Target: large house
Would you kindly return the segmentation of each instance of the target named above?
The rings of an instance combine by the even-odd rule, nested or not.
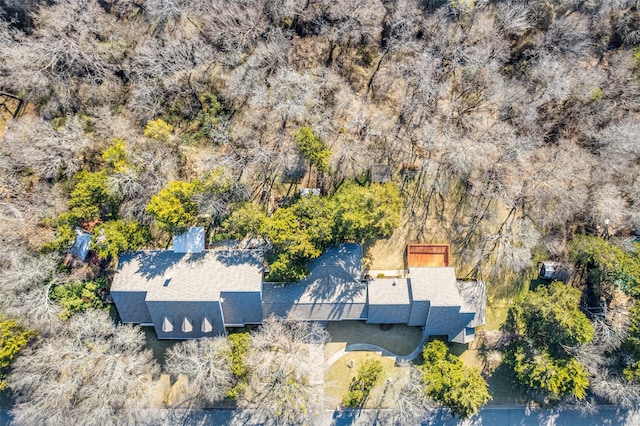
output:
[[[310,265],[311,275],[297,283],[284,284],[263,282],[263,262],[261,252],[253,250],[205,250],[203,228],[192,228],[185,234],[174,239],[174,250],[139,251],[121,256],[111,290],[113,299],[123,322],[154,326],[159,339],[186,339],[225,334],[225,328],[258,324],[271,315],[318,322],[356,320],[377,324],[401,324],[423,327],[425,335],[442,335],[454,342],[465,343],[473,340],[475,327],[484,324],[486,299],[485,284],[477,281],[457,281],[453,267],[448,267],[448,249],[443,266],[423,266],[420,261],[429,258],[427,265],[432,264],[433,255],[408,256],[408,271],[400,278],[364,278],[362,270],[362,246],[358,244],[341,244],[328,250]]]

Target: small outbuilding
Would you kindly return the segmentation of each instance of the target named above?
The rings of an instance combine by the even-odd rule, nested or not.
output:
[[[572,270],[570,265],[560,262],[547,261],[539,262],[539,273],[538,277],[541,279],[552,280],[556,280],[567,281],[571,275]]]
[[[80,228],[75,228],[76,237],[73,244],[69,250],[69,253],[74,257],[82,261],[85,261],[89,252],[91,235],[90,233]]]
[[[300,191],[300,195],[304,197],[318,196],[322,195],[321,194],[320,188],[301,188]]]

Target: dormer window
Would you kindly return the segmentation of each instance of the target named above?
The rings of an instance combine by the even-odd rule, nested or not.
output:
[[[204,333],[208,333],[213,331],[213,328],[211,323],[208,318],[204,317],[202,324],[201,331]]]
[[[166,317],[165,316],[162,325],[162,331],[166,333],[174,331],[173,330],[173,326],[170,320]]]
[[[191,323],[188,318],[185,317],[183,320],[182,327],[182,332],[183,332],[187,333],[192,331],[193,329],[193,327]]]

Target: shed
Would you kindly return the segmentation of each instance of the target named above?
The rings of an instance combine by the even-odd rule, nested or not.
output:
[[[88,254],[90,245],[91,233],[87,232],[80,228],[75,228],[76,237],[72,246],[69,250],[69,253],[73,256],[83,261],[85,260]]]
[[[567,281],[572,273],[572,266],[561,262],[545,261],[539,263],[539,278],[541,279],[556,280]]]
[[[449,245],[425,244],[409,244],[407,247],[407,267],[444,267],[449,266]]]

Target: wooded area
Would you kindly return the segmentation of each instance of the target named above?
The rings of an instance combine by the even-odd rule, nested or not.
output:
[[[97,408],[111,422],[139,407],[121,399],[126,394],[144,406],[145,379],[120,389],[117,378],[159,372],[136,330],[111,324],[94,311],[101,309],[117,254],[140,248],[166,248],[172,234],[192,225],[206,226],[209,244],[237,235],[259,237],[271,244],[272,279],[287,281],[306,275],[306,263],[338,240],[449,243],[451,263],[462,277],[486,281],[490,304],[510,306],[504,329],[486,331],[483,351],[486,378],[503,359],[532,398],[541,404],[595,397],[629,405],[640,403],[640,250],[631,233],[640,228],[640,6],[633,0],[226,0],[0,0],[0,199],[0,335],[3,347],[0,376],[16,393],[16,421],[26,424],[42,420],[29,400],[77,397],[75,407],[65,407],[79,420]],[[269,383],[278,360],[268,357],[265,343],[254,337],[246,361],[263,367],[242,371],[243,382],[225,365],[193,359],[199,352],[233,353],[225,339],[176,348],[170,355],[168,366],[217,392],[203,394],[198,387],[189,397],[195,408],[245,388],[257,396]],[[387,415],[408,423],[423,417],[427,402],[415,393],[436,395],[443,387],[416,385],[426,373],[405,365],[402,374],[388,382],[388,395],[403,395],[408,404]],[[548,259],[573,265],[576,271],[568,283],[528,289],[538,261]],[[61,256],[73,242],[77,226],[91,232],[91,256],[80,268],[67,268]],[[303,381],[277,389],[302,401],[313,400],[315,390]],[[39,377],[48,359],[72,352],[79,357],[59,367],[60,383],[52,371]],[[72,370],[110,368],[117,376],[73,379]],[[96,408],[88,406],[92,388],[115,394]],[[312,404],[287,414],[293,423],[320,409]],[[568,373],[552,384],[545,378],[551,367]],[[541,312],[535,308],[549,298],[564,303]],[[270,401],[263,414],[268,417],[278,412],[277,401]],[[117,353],[126,349],[132,368],[125,368]],[[372,182],[373,169],[382,170],[383,185]],[[287,368],[300,377],[310,374],[290,364]],[[558,313],[575,312],[573,325]],[[439,358],[458,368],[458,363],[442,353]],[[476,407],[463,406],[458,414],[469,415]],[[479,406],[487,402],[484,392],[478,392]]]

